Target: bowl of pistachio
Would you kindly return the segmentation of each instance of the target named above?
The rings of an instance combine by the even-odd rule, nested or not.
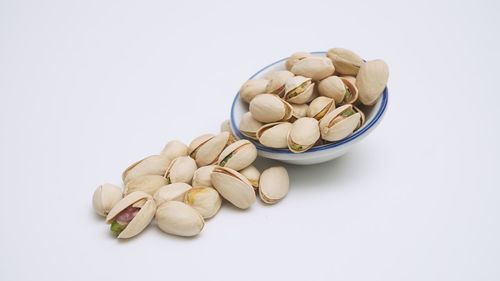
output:
[[[388,100],[387,84],[389,73],[387,64],[381,59],[365,60],[352,51],[341,48],[333,48],[325,52],[297,52],[286,58],[277,61],[263,68],[253,75],[241,87],[234,99],[231,110],[230,123],[231,130],[236,138],[249,140],[255,145],[260,156],[292,164],[307,165],[325,162],[341,156],[375,129],[382,120],[387,108]]]

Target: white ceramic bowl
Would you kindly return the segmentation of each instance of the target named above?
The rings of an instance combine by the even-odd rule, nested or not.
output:
[[[340,141],[314,147],[305,152],[296,154],[291,152],[287,149],[275,149],[266,147],[254,140],[250,139],[257,147],[258,153],[261,157],[277,160],[291,164],[306,165],[325,162],[339,157],[348,152],[351,147],[360,141],[370,133],[381,121],[387,108],[388,100],[388,90],[386,86],[381,97],[373,107],[369,108],[362,108],[366,116],[366,121],[364,125],[350,136]],[[248,139],[239,131],[239,125],[241,118],[248,110],[248,105],[239,99],[239,92],[233,102],[231,110],[231,126],[234,133],[239,139]],[[286,70],[285,64],[287,57],[265,67],[248,79],[261,78],[266,72],[277,70]],[[326,52],[313,52],[313,54],[325,56]]]

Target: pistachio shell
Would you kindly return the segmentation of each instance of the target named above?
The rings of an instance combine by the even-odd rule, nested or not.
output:
[[[292,127],[292,124],[288,122],[278,122],[274,123],[267,124],[260,128],[257,134],[260,143],[265,146],[273,148],[287,148],[288,146],[287,138],[290,131]]]
[[[333,48],[327,51],[327,57],[331,59],[336,71],[341,74],[346,75],[355,75],[358,73],[360,66],[364,63],[362,58],[355,53],[349,50],[342,48]]]
[[[307,116],[307,112],[309,105],[307,104],[291,104],[293,108],[292,116],[297,119],[302,117],[306,117]]]
[[[359,126],[361,117],[360,113],[353,113],[352,115],[344,117],[341,116],[342,113],[347,110],[352,110],[352,105],[347,104],[338,108],[324,116],[320,122],[320,126],[321,136],[324,140],[331,141],[338,141],[343,139],[352,134],[355,129]]]
[[[181,156],[187,156],[188,154],[189,149],[187,145],[177,140],[173,140],[169,142],[168,142],[160,153],[160,155],[164,156],[171,160]],[[165,168],[165,170],[168,166],[168,164]],[[163,173],[161,174],[164,174],[164,170]]]
[[[358,89],[359,93],[359,100],[365,105],[373,105],[378,99],[386,86],[388,79],[389,75],[389,71],[388,66],[383,60],[373,60],[367,62],[361,66],[356,79],[356,85]]]
[[[236,171],[232,169],[223,167],[216,167],[212,173],[211,177],[212,183],[214,187],[220,194],[223,197],[238,208],[245,209],[249,208],[256,200],[255,193],[251,183],[248,180],[248,179]]]
[[[218,159],[218,165],[222,167],[227,167],[236,170],[240,170],[252,164],[255,160],[257,156],[257,152],[256,148],[254,144],[247,140],[239,140],[228,146],[224,150],[220,155]]]
[[[129,181],[125,184],[124,194],[126,195],[136,191],[140,191],[145,192],[152,195],[162,186],[168,184],[167,180],[163,176],[155,175],[143,175],[145,176],[140,176],[133,179]]]
[[[342,76],[339,78],[346,80],[350,82],[351,84],[356,85],[356,77],[352,76]]]
[[[122,177],[123,182],[126,183],[132,179],[139,176],[148,175],[163,175],[166,169],[170,163],[170,159],[164,156],[160,155],[152,155],[134,163],[131,165],[123,172]]]
[[[181,236],[186,236],[186,237],[198,235],[202,230],[204,226],[204,221],[202,216],[192,207],[182,202],[176,201],[168,201],[159,206],[156,212],[156,220],[159,228],[166,233]]]
[[[190,143],[188,152],[191,157],[195,157],[193,155],[195,154],[197,150],[200,146],[214,137],[216,135],[208,133],[210,134],[204,134],[196,138]]]
[[[241,87],[239,93],[241,99],[247,103],[251,103],[249,102],[256,96],[260,94],[266,93],[266,89],[269,83],[269,80],[265,79],[252,79],[254,80],[249,80],[244,83]]]
[[[110,184],[103,184],[98,187],[95,191],[93,195],[93,207],[96,213],[102,216],[106,216],[116,203],[122,199],[122,190],[117,186]]]
[[[285,94],[284,99],[288,102],[299,104],[304,104],[310,101],[314,93],[314,83],[311,83],[311,79],[306,77],[300,76],[296,76],[291,78],[286,81],[285,90]],[[293,112],[293,107],[292,110]]]
[[[218,211],[220,209],[222,200],[218,192],[214,188],[208,187],[195,187],[187,192],[185,195],[184,202],[192,207],[201,214],[204,219],[212,218]]]
[[[313,100],[310,104],[307,113],[307,117],[311,117],[316,119],[319,120],[325,115],[335,109],[335,104],[333,99],[328,97],[320,96]]]
[[[240,169],[239,173],[248,179],[249,182],[251,183],[254,188],[254,189],[258,189],[259,185],[260,173],[256,167],[252,165],[251,165],[241,170]]]
[[[272,167],[267,169],[261,174],[259,188],[259,195],[262,201],[268,204],[272,204],[276,203],[286,196],[288,192],[289,188],[289,177],[287,171],[284,167]]]
[[[158,206],[168,201],[183,201],[185,195],[192,187],[188,184],[178,182],[180,183],[175,183],[163,186],[158,189],[153,198]]]
[[[344,83],[340,77],[335,76],[331,76],[327,78],[326,78],[320,82],[318,87],[319,93],[322,97],[323,96],[335,99],[335,104],[338,105],[342,103],[345,97],[346,89],[346,87]]]
[[[221,132],[216,136],[204,143],[197,149],[193,155],[197,165],[201,167],[202,166],[210,165],[216,162],[220,154],[229,143],[229,139],[230,135],[228,132]]]
[[[294,76],[294,74],[289,71],[285,70],[278,70],[276,71],[272,71],[266,74],[264,77],[269,80],[269,84],[267,85],[266,92],[280,96],[283,96],[285,92],[285,83],[287,79]]]
[[[325,57],[319,57],[313,56],[311,57],[307,57],[295,63],[291,69],[292,73],[310,78],[315,81],[321,80],[331,75],[336,71],[333,65],[331,60]]]
[[[307,57],[311,57],[312,56],[310,53],[306,52],[296,52],[289,57],[286,62],[286,68],[287,70],[291,70],[291,69],[298,61],[303,59]]]
[[[148,194],[140,191],[136,191],[131,193],[118,202],[110,211],[106,218],[106,223],[111,223],[122,211],[131,206],[140,207],[139,211],[120,233],[117,238],[121,239],[126,238],[130,238],[138,234],[144,230],[150,223],[155,213],[156,205],[152,197]]]
[[[212,187],[211,178],[211,174],[213,170],[216,166],[214,165],[210,165],[208,166],[200,167],[195,171],[192,182],[193,186],[195,186]]]
[[[231,128],[230,121],[228,120],[226,120],[221,123],[220,132],[227,132],[230,134],[229,141],[231,143],[235,142],[237,139],[237,138],[234,134]]]
[[[347,79],[343,77],[339,78],[341,79],[345,86],[349,91],[349,94],[345,96],[344,100],[343,101],[344,104],[353,104],[358,100],[359,94],[358,89],[355,84],[352,83],[350,79]]]
[[[250,103],[250,107],[249,107],[252,117],[256,120],[265,123],[288,120],[291,117],[293,109],[291,105],[278,97],[278,96],[270,94],[262,94],[253,99]]]
[[[190,183],[193,177],[194,173],[197,169],[197,166],[195,160],[188,156],[182,156],[173,160],[170,165],[166,171],[164,177],[168,180],[164,185],[172,183],[182,182],[185,183]]]
[[[287,139],[288,147],[292,152],[297,153],[304,152],[311,148],[316,142],[320,138],[320,133],[318,123],[316,119],[308,117],[303,117],[294,122],[291,129]]]
[[[360,121],[356,129],[355,130],[359,129],[361,127],[365,124],[365,118],[366,120],[364,112],[357,107],[353,105],[353,109],[358,113],[360,114]]]
[[[242,117],[242,118],[239,125],[240,132],[244,135],[248,137],[253,139],[257,139],[256,137],[256,133],[257,131],[263,124],[253,118],[250,112],[246,112]]]

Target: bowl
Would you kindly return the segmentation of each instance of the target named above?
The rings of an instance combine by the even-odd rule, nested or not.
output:
[[[346,153],[356,144],[366,137],[369,133],[373,131],[382,120],[388,104],[388,89],[386,87],[375,105],[371,107],[358,106],[365,112],[366,120],[364,125],[348,137],[342,140],[325,144],[320,146],[316,146],[303,153],[294,153],[286,149],[277,149],[266,147],[254,140],[246,137],[240,132],[239,127],[240,120],[244,113],[248,112],[248,105],[239,98],[239,91],[236,95],[232,104],[230,120],[232,130],[236,137],[240,139],[247,139],[254,143],[257,149],[259,156],[280,161],[291,164],[302,165],[307,165],[320,163],[329,161],[339,157]],[[285,64],[287,59],[286,57],[269,65],[260,70],[248,79],[260,78],[270,71],[279,70],[286,70]],[[312,52],[312,54],[325,56],[327,52]]]

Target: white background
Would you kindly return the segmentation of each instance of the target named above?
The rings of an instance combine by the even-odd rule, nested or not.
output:
[[[498,3],[494,1],[417,1],[409,4],[402,1],[282,1],[251,1],[236,3],[220,1],[0,1],[0,280],[418,280],[500,280],[500,205],[498,88],[500,59]],[[104,182],[120,183],[120,174],[129,163],[158,152],[169,139],[188,141],[202,133],[218,131],[220,122],[228,118],[230,104],[240,85],[258,69],[295,51],[323,51],[331,47],[349,47],[367,59],[382,58],[390,64],[390,107],[380,127],[344,157],[329,163],[306,167],[288,166],[292,184],[288,198],[274,206],[255,205],[248,211],[240,211],[225,204],[219,214],[207,223],[201,235],[190,240],[165,235],[153,225],[133,240],[122,242],[112,238],[105,223],[91,210],[91,197],[95,187]],[[262,160],[260,167],[276,164]]]

